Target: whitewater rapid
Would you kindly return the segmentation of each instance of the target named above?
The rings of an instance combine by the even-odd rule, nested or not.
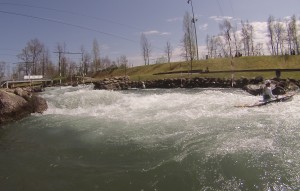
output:
[[[276,103],[266,106],[254,108],[237,108],[234,106],[238,105],[255,103],[261,99],[259,96],[253,96],[238,89],[174,89],[168,90],[164,89],[117,91],[93,90],[91,85],[80,87],[56,88],[49,90],[43,95],[48,101],[49,108],[43,115],[48,116],[59,115],[64,116],[68,116],[77,123],[83,120],[86,124],[81,126],[74,124],[74,128],[90,128],[95,129],[95,123],[105,124],[107,129],[119,127],[123,135],[127,134],[132,139],[143,141],[147,140],[152,143],[159,139],[161,140],[181,134],[188,136],[210,133],[211,132],[217,133],[216,139],[220,139],[221,144],[216,146],[218,151],[223,152],[233,152],[237,149],[245,149],[254,148],[263,150],[267,149],[274,150],[274,146],[273,139],[260,132],[270,131],[270,133],[274,133],[273,126],[284,124],[283,130],[291,131],[300,117],[300,107],[296,107],[299,102],[299,97],[297,94],[291,102],[280,103]],[[251,129],[255,128],[255,136],[251,137],[251,134],[247,134],[247,128]],[[99,126],[99,130],[105,128]]]

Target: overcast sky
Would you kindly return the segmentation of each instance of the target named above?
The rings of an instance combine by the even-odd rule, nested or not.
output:
[[[183,17],[186,11],[191,13],[191,5],[185,0],[70,0],[0,0],[0,60],[9,63],[19,62],[16,56],[25,47],[27,42],[35,38],[39,39],[51,51],[51,59],[56,63],[58,59],[56,54],[53,53],[58,43],[65,43],[68,52],[80,52],[81,46],[90,52],[92,48],[93,40],[96,39],[100,47],[101,57],[107,56],[113,60],[122,55],[126,55],[131,65],[143,65],[141,53],[140,39],[141,33],[145,33],[153,48],[152,55],[153,60],[163,55],[165,45],[168,40],[174,49],[174,53],[173,60],[178,59],[180,42],[183,37]],[[193,0],[193,5],[195,16],[198,20],[196,23],[200,51],[205,44],[205,39],[207,35],[217,35],[220,33],[219,24],[223,17],[231,18],[234,25],[239,25],[241,20],[248,21],[254,25],[255,35],[256,41],[264,40],[266,33],[266,22],[270,14],[277,19],[282,19],[294,15],[299,19],[300,13],[300,0]],[[79,60],[75,55],[69,57],[75,61]],[[199,54],[205,54],[203,51]]]

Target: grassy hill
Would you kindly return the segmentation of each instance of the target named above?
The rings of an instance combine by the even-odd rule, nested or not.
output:
[[[190,71],[191,62],[172,62],[174,63],[157,64],[127,68],[128,69],[121,68],[109,71],[99,72],[93,77],[99,79],[115,76],[120,76],[129,75],[131,80],[140,81],[169,78],[179,78],[190,77],[190,74],[180,74],[182,73],[174,74],[152,75],[158,73],[170,72],[183,71]],[[233,69],[236,70],[263,69],[293,69],[300,68],[300,55],[296,56],[261,56],[245,57],[233,58]],[[231,59],[227,58],[219,58],[215,59],[202,60],[198,61],[193,61],[192,66],[192,70],[206,70],[207,68],[211,71],[229,71],[232,69],[231,64]],[[234,72],[234,78],[238,79],[242,77],[251,78],[259,76],[263,76],[265,78],[275,78],[275,72],[246,72],[248,73]],[[206,77],[227,78],[231,78],[231,73],[201,73],[199,74],[192,74],[191,77]],[[281,78],[285,79],[289,78],[296,79],[300,79],[300,72],[281,72]]]

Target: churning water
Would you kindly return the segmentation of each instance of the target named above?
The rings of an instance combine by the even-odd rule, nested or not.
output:
[[[255,108],[237,108],[233,105],[255,103],[259,98],[235,89],[171,89],[115,91],[92,90],[92,86],[78,87],[49,88],[41,95],[47,100],[49,108],[43,115],[33,115],[22,120],[5,126],[0,130],[0,190],[45,191],[142,191],[155,190],[159,191],[242,190],[300,190],[300,96],[296,95],[291,102],[277,103]]]

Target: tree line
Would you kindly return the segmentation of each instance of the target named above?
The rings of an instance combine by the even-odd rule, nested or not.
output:
[[[279,19],[275,19],[273,16],[269,16],[267,23],[267,36],[268,41],[264,44],[263,42],[255,42],[255,26],[248,21],[240,21],[240,30],[237,29],[237,26],[233,26],[230,19],[224,19],[219,25],[220,33],[217,35],[212,35],[214,36],[207,35],[206,40],[206,50],[207,48],[206,58],[229,57],[250,56],[254,56],[267,54],[272,55],[299,55],[300,50],[299,43],[299,30],[297,24],[297,19],[295,15],[284,20]],[[186,28],[185,33],[186,34],[190,33]],[[263,48],[265,44],[266,48]],[[263,51],[267,49],[267,52]],[[185,53],[188,51],[184,51]]]
[[[46,78],[59,78],[57,77],[69,78],[75,76],[91,76],[98,71],[107,70],[122,67],[128,67],[128,61],[126,56],[122,55],[115,60],[117,61],[111,60],[108,56],[100,57],[100,48],[98,42],[94,38],[92,50],[91,52],[86,51],[82,45],[80,52],[76,53],[68,52],[65,43],[58,43],[53,53],[57,53],[58,65],[52,61],[50,52],[48,48],[38,39],[32,39],[26,43],[26,45],[16,57],[21,61],[13,64],[10,70],[5,62],[0,62],[0,82],[5,79],[17,80],[21,80],[24,75],[42,75]],[[73,54],[77,54],[77,61],[75,61]]]
[[[295,15],[291,17],[283,20],[274,18],[273,16],[269,16],[267,23],[267,43],[255,42],[255,26],[248,21],[240,21],[240,29],[233,25],[231,19],[225,19],[219,23],[220,34],[216,35],[206,35],[206,51],[203,58],[231,57],[264,55],[266,49],[270,55],[300,55],[298,21]],[[74,54],[67,51],[66,44],[58,43],[54,51],[58,57],[58,64],[54,64],[51,58],[49,49],[38,39],[31,39],[16,57],[21,61],[16,63],[10,72],[5,62],[0,62],[0,81],[8,77],[12,79],[20,79],[25,75],[42,75],[49,78],[60,77],[66,77],[91,75],[99,71],[108,70],[128,66],[128,61],[126,56],[122,55],[115,60],[111,60],[108,56],[104,57],[100,57],[100,50],[98,42],[94,39],[91,53],[87,51],[82,45],[80,52],[76,53],[81,56],[80,61],[75,62],[69,54]],[[184,35],[180,42],[182,49],[181,57],[186,61],[192,61],[197,59],[197,36],[194,24],[195,20],[187,11],[183,18],[183,29]],[[143,32],[140,39],[142,56],[145,65],[149,65],[152,51],[152,45]],[[156,59],[155,63],[170,63],[171,68],[171,58],[173,54],[173,47],[168,40],[163,50],[164,55]]]
[[[260,42],[255,42],[255,26],[248,21],[241,20],[239,23],[232,24],[232,20],[228,19],[225,19],[219,23],[220,34],[214,35],[207,35],[205,40],[206,44],[206,52],[203,53],[203,58],[235,57],[246,56],[256,56],[268,54],[271,55],[300,55],[299,38],[299,27],[297,23],[297,19],[295,15],[291,17],[283,20],[274,18],[273,16],[269,16],[267,23],[267,36],[268,41],[266,43]],[[186,61],[191,61],[197,59],[197,36],[194,23],[195,19],[191,16],[189,12],[186,12],[183,18],[183,30],[184,34],[182,40],[180,41],[181,47],[181,57]],[[140,41],[141,43],[141,50],[143,59],[145,65],[149,65],[149,61],[152,53],[152,46],[144,33],[142,33]],[[166,62],[170,63],[173,51],[173,47],[168,40],[164,49],[164,55],[155,62],[158,63],[162,60],[166,63]],[[237,24],[239,24],[240,28],[238,31]]]

